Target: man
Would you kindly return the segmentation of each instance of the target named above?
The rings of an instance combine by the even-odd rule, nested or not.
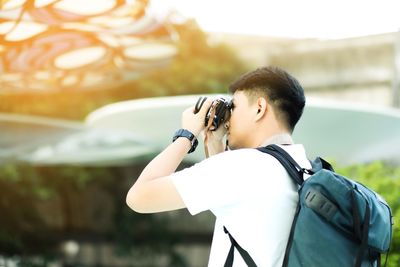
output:
[[[216,217],[215,227],[208,266],[223,267],[231,245],[228,235],[224,234],[223,225],[227,228],[238,243],[247,251],[258,266],[281,266],[298,198],[297,188],[285,170],[275,158],[253,148],[274,144],[281,145],[303,168],[310,168],[303,146],[299,144],[294,144],[291,135],[303,111],[305,100],[303,89],[296,79],[282,69],[274,67],[264,67],[243,75],[228,88],[233,95],[233,104],[230,118],[226,125],[213,132],[208,131],[204,125],[205,114],[213,101],[207,100],[197,114],[192,106],[182,113],[182,127],[197,137],[202,132],[208,136],[208,150],[212,156],[193,166],[178,172],[174,172],[187,153],[192,148],[193,140],[187,136],[177,136],[175,141],[149,163],[127,195],[127,203],[133,210],[143,213],[151,213],[186,208],[194,215],[206,210],[211,210]],[[235,250],[234,266],[246,266],[240,255]],[[224,152],[223,140],[225,135],[229,143],[229,150]]]

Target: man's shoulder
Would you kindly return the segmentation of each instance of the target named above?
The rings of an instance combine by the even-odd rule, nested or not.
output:
[[[227,164],[231,167],[229,168],[241,167],[245,164],[256,164],[258,163],[265,164],[269,161],[273,161],[275,158],[270,155],[262,152],[255,148],[239,148],[241,149],[230,150],[220,153],[209,158],[208,160],[218,162],[220,162],[222,165]],[[237,165],[231,165],[235,163]]]
[[[241,157],[246,155],[249,156],[255,156],[257,157],[261,155],[266,155],[269,157],[273,157],[268,154],[264,153],[263,153],[256,148],[242,148],[240,149],[230,150],[223,152],[219,154],[218,155],[222,157]],[[286,150],[289,154],[293,154],[304,155],[306,154],[304,146],[301,144],[294,144],[290,145],[282,145],[281,147]]]
[[[232,159],[236,158],[240,158],[245,159],[242,157],[251,157],[255,156],[256,157],[261,155],[257,149],[253,148],[239,148],[241,149],[229,150],[225,151],[216,155],[216,156],[227,159],[228,158],[232,158]]]
[[[225,166],[234,169],[241,168],[245,165],[252,165],[249,167],[261,166],[265,168],[269,166],[274,167],[281,165],[276,163],[276,159],[272,156],[266,153],[264,153],[255,148],[242,148],[240,149],[230,150],[222,152],[207,159],[204,161],[212,165],[216,164],[221,167]],[[303,144],[295,144],[293,145],[289,145],[281,146],[302,166],[309,167],[307,163],[308,162],[305,150]]]
[[[308,159],[305,147],[301,144],[293,144],[291,145],[283,145],[281,146],[300,166],[305,168],[310,169],[311,167],[310,163]]]

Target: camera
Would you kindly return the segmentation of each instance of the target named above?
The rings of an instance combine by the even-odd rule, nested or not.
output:
[[[214,100],[213,101],[205,116],[205,126],[209,128],[209,130],[213,131],[217,130],[220,125],[229,120],[231,113],[232,105],[232,101],[230,101],[222,97],[221,97]],[[206,101],[207,97],[200,97],[197,102],[195,108],[195,113],[197,113],[201,108],[205,101]]]

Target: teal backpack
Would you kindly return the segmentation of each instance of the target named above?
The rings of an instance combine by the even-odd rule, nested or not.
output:
[[[257,149],[274,157],[285,167],[291,178],[299,185],[299,200],[286,249],[284,258],[283,267],[377,267],[381,265],[381,254],[388,253],[392,237],[392,217],[391,210],[387,203],[375,192],[361,184],[335,173],[330,164],[321,158],[317,158],[312,164],[312,170],[302,169],[291,156],[283,149],[275,144]],[[229,233],[227,229],[223,229],[229,235],[232,245],[224,267],[232,266],[233,260],[233,249],[236,248],[247,264],[252,267],[256,266],[250,255],[242,248]],[[312,175],[307,179],[303,181],[303,174]]]

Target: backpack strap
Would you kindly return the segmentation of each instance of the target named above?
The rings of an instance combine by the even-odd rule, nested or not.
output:
[[[361,225],[361,221],[359,213],[359,206],[356,201],[355,196],[354,189],[351,193],[352,201],[352,208],[354,225],[355,229],[354,230],[359,239],[360,243],[360,247],[358,253],[355,263],[355,267],[361,267],[363,257],[365,252],[367,251],[368,245],[369,226],[370,220],[370,210],[369,205],[367,200],[365,200],[366,203],[364,215],[364,220]],[[378,261],[379,265],[377,266],[380,266],[380,262]],[[379,258],[380,260],[380,255]]]
[[[257,266],[254,261],[251,257],[248,252],[241,247],[232,236],[226,228],[224,225],[224,232],[228,235],[231,242],[231,247],[228,254],[224,267],[232,267],[234,258],[234,248],[236,248],[240,254],[247,265],[249,267],[257,267]]]
[[[295,183],[301,186],[303,184],[304,180],[303,175],[304,173],[309,174],[313,174],[314,172],[313,170],[309,170],[301,167],[286,151],[277,145],[273,144],[265,147],[256,148],[260,151],[268,154],[276,158],[283,166],[289,174],[289,176],[293,179]]]

